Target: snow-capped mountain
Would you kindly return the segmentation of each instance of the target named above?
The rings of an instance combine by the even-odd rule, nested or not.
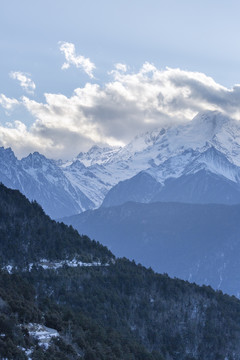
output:
[[[91,199],[97,207],[103,202],[104,206],[117,205],[129,200],[137,199],[143,202],[152,201],[156,199],[166,201],[209,202],[238,203],[240,199],[239,187],[240,143],[240,123],[217,112],[207,112],[197,115],[190,123],[155,130],[135,137],[132,142],[122,148],[114,149],[110,156],[105,155],[106,150],[102,148],[102,158],[100,148],[91,149],[87,154],[81,154],[81,159],[85,159],[93,165],[87,167],[91,172],[92,179],[86,178],[81,171],[72,172],[69,165],[64,167],[65,175],[72,181],[79,185],[81,190],[85,193],[86,184],[92,195]],[[179,193],[171,196],[173,185],[169,180],[179,178],[183,184],[178,188]],[[153,187],[150,195],[149,177],[143,178],[141,174],[143,170],[159,183]],[[214,196],[210,196],[216,183],[218,186]],[[192,197],[187,190],[188,186],[192,186]],[[206,178],[205,184],[201,190],[202,179]],[[93,161],[97,150],[97,163]],[[110,199],[114,192],[114,199]],[[205,190],[204,197],[201,192]],[[156,192],[157,188],[161,196]],[[116,189],[120,190],[118,195]]]
[[[89,151],[85,153],[81,152],[78,155],[76,159],[77,160],[81,161],[85,166],[90,166],[96,164],[100,164],[100,165],[108,162],[121,148],[116,147],[110,148],[112,147],[105,147],[101,148],[100,146],[96,145],[94,145]]]
[[[120,182],[109,191],[103,201],[103,206],[110,206],[121,205],[128,201],[147,202],[161,201],[168,202],[209,203],[236,204],[240,203],[240,168],[232,163],[220,152],[212,146],[203,152],[190,149],[168,159],[158,166],[155,166],[141,172],[129,179]]]
[[[18,189],[31,199],[36,199],[43,207],[46,212],[54,218],[66,216],[99,207],[102,203],[106,206],[122,203],[129,200],[144,202],[149,202],[157,200],[167,201],[240,203],[240,123],[218,112],[205,112],[198,115],[188,123],[155,130],[135,137],[129,144],[121,148],[115,148],[94,146],[87,153],[81,153],[71,161],[50,160],[38,153],[34,153],[21,160],[17,159],[11,149],[0,149],[0,180],[9,187]],[[114,194],[114,199],[110,197]]]
[[[61,169],[56,165],[54,161],[48,159],[42,155],[36,152],[21,160],[18,160],[11,149],[0,148],[0,181],[7,186],[11,188],[20,190],[24,194],[31,200],[37,200],[46,212],[48,214],[54,218],[69,215],[83,211],[94,206],[91,202],[79,189],[74,187],[65,176]]]

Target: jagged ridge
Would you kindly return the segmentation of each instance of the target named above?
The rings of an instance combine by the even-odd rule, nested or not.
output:
[[[30,154],[26,159],[18,160],[10,149],[1,148],[0,155],[1,168],[0,173],[0,180],[9,187],[19,189],[30,199],[36,199],[48,214],[55,218],[67,216],[100,206],[110,190],[121,181],[129,179],[144,171],[153,177],[156,181],[162,185],[162,191],[168,193],[167,187],[163,189],[170,179],[180,179],[180,183],[183,183],[183,177],[188,177],[189,181],[195,181],[197,172],[203,171],[207,174],[213,174],[210,178],[217,176],[219,182],[223,181],[222,189],[228,187],[229,196],[220,198],[219,202],[228,203],[235,197],[235,202],[239,202],[240,131],[240,123],[217,112],[206,112],[198,115],[191,122],[162,129],[157,129],[151,132],[137,136],[129,144],[122,148],[115,148],[94,146],[86,153],[81,153],[73,160],[64,162],[50,160],[38,153]],[[215,201],[220,193],[216,194],[214,199],[208,198],[207,191],[204,196],[199,193],[190,200],[195,203],[201,196],[210,202]],[[179,186],[179,192],[174,200],[179,201],[189,201],[183,196],[185,191]],[[150,198],[150,194],[141,200],[137,194],[138,201],[145,201]],[[197,185],[196,193],[201,190]],[[130,197],[125,196],[125,200],[130,200]],[[164,194],[164,198],[168,201],[168,197]],[[156,198],[154,193],[151,198]],[[159,200],[160,195],[156,195]]]

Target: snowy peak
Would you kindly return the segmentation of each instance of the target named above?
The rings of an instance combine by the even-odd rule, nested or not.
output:
[[[226,127],[230,122],[235,125],[233,120],[222,115],[222,114],[215,112],[205,112],[196,116],[192,121],[182,125],[174,126],[168,129],[163,140],[165,142],[168,149],[172,154],[181,151],[181,149],[186,149],[191,148],[195,150],[198,149],[203,149],[214,144],[216,145],[216,138],[219,133],[224,132]]]
[[[193,173],[200,170],[200,169],[204,169],[209,171],[214,174],[219,175],[225,178],[234,182],[239,183],[240,177],[240,168],[230,162],[221,152],[217,150],[212,146],[204,152],[199,154],[193,162],[187,166],[186,170],[186,174]]]
[[[75,162],[74,160],[70,166],[71,169],[74,170],[85,170],[86,168],[86,166],[79,160],[75,160]]]
[[[222,176],[231,181],[239,183],[240,179],[240,168],[229,161],[225,155],[219,151],[213,146],[211,146],[202,152],[197,150],[188,149],[176,155],[169,158],[157,167],[151,167],[146,171],[156,179],[162,184],[169,178],[177,178],[185,174],[185,175],[194,174],[201,170],[206,170],[214,174]]]
[[[94,146],[86,153],[80,153],[77,159],[85,165],[86,169],[79,167],[74,163],[70,166],[64,166],[64,172],[69,180],[81,189],[95,204],[97,208],[100,205],[109,190],[121,181],[124,181],[133,177],[142,171],[145,171],[161,184],[163,185],[166,179],[171,178],[177,178],[185,174],[194,174],[198,171],[203,170],[210,171],[218,176],[222,176],[236,183],[239,183],[240,147],[240,124],[236,121],[216,111],[207,111],[196,116],[193,120],[188,123],[161,128],[136,136],[131,142],[122,148],[118,149],[112,149],[108,147],[102,148],[98,146]],[[87,168],[90,172],[88,176]]]
[[[15,155],[11,148],[10,147],[5,149],[4,147],[0,147],[0,161],[12,163],[14,164],[18,162],[18,160]]]
[[[198,132],[204,129],[205,131],[208,130],[208,133],[213,135],[218,133],[223,127],[229,124],[229,122],[234,123],[234,120],[217,111],[205,111],[207,112],[202,112],[196,115],[191,122],[192,126],[198,128]]]
[[[128,144],[125,148],[134,152],[140,152],[144,150],[149,147],[153,146],[162,139],[163,135],[167,132],[165,128],[157,128],[150,132],[144,133],[137,136]]]
[[[78,156],[77,155],[77,160],[79,160],[86,166],[90,166],[96,164],[102,164],[106,163],[111,159],[113,155],[117,153],[121,148],[117,147],[105,147],[101,148],[100,146],[96,145],[95,145],[89,149],[87,153],[80,152]]]
[[[163,128],[159,128],[147,133],[136,136],[131,142],[118,151],[111,154],[108,163],[116,163],[125,162],[128,166],[140,171],[146,169],[151,162],[159,165],[169,158],[178,154],[182,153],[186,150],[191,149],[199,151],[204,151],[209,147],[213,146],[218,150],[225,153],[229,160],[240,166],[240,123],[216,111],[209,111],[198,114],[192,121],[182,124]]]
[[[217,150],[224,154],[228,159],[228,160],[237,165],[240,166],[240,122],[230,118],[216,111],[208,111],[197,115],[189,124],[183,127],[179,134],[181,138],[180,141],[184,147],[189,147],[203,151],[208,148],[213,146]]]
[[[25,168],[30,168],[39,169],[44,167],[42,166],[49,166],[50,164],[54,167],[54,163],[43,155],[37,152],[32,153],[34,154],[31,153],[26,157],[21,160],[22,163]]]
[[[47,181],[51,183],[56,184],[60,182],[65,181],[65,177],[62,172],[61,170],[53,160],[48,159],[43,155],[37,152],[32,153],[34,154],[29,154],[27,157],[22,159],[21,162],[22,165],[24,170],[28,173],[36,180],[39,182],[44,183]]]

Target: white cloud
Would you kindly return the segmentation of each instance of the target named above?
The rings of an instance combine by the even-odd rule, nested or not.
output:
[[[32,126],[27,129],[15,123],[12,129],[1,127],[0,132],[0,142],[5,145],[18,147],[18,154],[26,154],[27,150],[38,150],[48,156],[56,158],[69,158],[75,155],[80,151],[86,150],[95,143],[101,144],[105,143],[116,145],[127,143],[137,133],[147,131],[163,126],[191,120],[199,111],[208,110],[217,110],[240,120],[240,86],[236,85],[229,89],[217,83],[211,78],[202,73],[185,71],[178,69],[167,68],[162,70],[146,62],[138,72],[127,72],[123,66],[116,66],[112,73],[112,79],[103,86],[87,83],[84,87],[75,89],[72,96],[68,97],[63,94],[45,94],[45,99],[43,103],[32,100],[27,97],[22,98],[21,103],[35,120]]]
[[[77,68],[81,68],[90,78],[94,78],[93,74],[93,70],[96,68],[94,63],[91,62],[89,58],[85,58],[84,56],[80,55],[76,56],[75,46],[73,43],[65,42],[60,42],[60,51],[64,54],[66,61],[62,66],[62,69],[67,69],[72,65],[76,66]]]
[[[7,123],[6,126],[0,125],[0,142],[1,146],[8,147],[12,147],[17,156],[23,156],[27,155],[31,152],[35,151],[35,150],[45,154],[49,153],[49,156],[54,153],[50,151],[53,147],[52,141],[46,138],[39,137],[32,132],[28,130],[25,124],[17,120],[12,123]],[[56,151],[59,147],[57,146]]]
[[[125,72],[127,71],[127,67],[126,64],[119,63],[115,64],[115,66],[116,70],[120,71]]]
[[[20,85],[27,93],[32,94],[33,94],[36,87],[35,83],[31,80],[31,78],[29,74],[17,71],[15,72],[11,71],[10,74],[9,74],[12,79],[15,79],[19,81],[20,83]]]
[[[0,94],[0,105],[6,110],[12,110],[15,106],[19,105],[19,101],[17,99],[11,98],[6,97],[4,94]]]

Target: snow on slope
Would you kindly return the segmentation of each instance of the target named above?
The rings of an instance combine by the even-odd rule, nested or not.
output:
[[[177,178],[185,174],[186,175],[193,174],[201,170],[207,170],[214,174],[222,176],[236,183],[240,182],[240,168],[229,161],[221,152],[216,150],[213,146],[202,152],[195,150],[189,149],[184,151],[184,152],[171,157],[165,161],[157,167],[151,167],[145,171],[149,174],[162,184],[164,184],[164,181],[169,178]]]
[[[34,338],[38,340],[39,346],[41,346],[45,348],[45,349],[49,349],[48,348],[52,339],[60,336],[57,330],[50,328],[47,327],[43,325],[35,323],[30,323],[22,327],[26,327],[29,332],[29,335],[33,336]]]
[[[102,148],[97,145],[92,146],[89,151],[85,153],[82,152],[81,151],[75,159],[80,161],[87,167],[95,164],[99,164],[100,165],[108,162],[121,148],[119,147],[106,147]]]
[[[142,171],[146,171],[163,185],[167,178],[172,177],[176,178],[184,174],[191,174],[204,169],[233,181],[239,184],[240,148],[240,122],[231,119],[218,112],[209,111],[200,114],[188,123],[159,129],[136,136],[130,143],[121,148],[102,147],[95,146],[85,153],[81,153],[71,161],[64,162],[60,160],[56,161],[50,160],[38,153],[34,153],[21,160],[17,159],[11,149],[0,148],[0,179],[6,186],[18,189],[31,199],[36,199],[43,207],[45,211],[53,217],[63,217],[89,209],[99,207],[110,189],[121,181],[131,178]]]
[[[66,216],[67,212],[70,215],[85,210],[94,206],[94,204],[80,191],[78,187],[74,188],[73,186],[66,177],[60,167],[56,165],[54,161],[48,159],[42,155],[36,152],[21,160],[18,160],[11,149],[0,148],[0,181],[5,185],[10,188],[19,190],[31,200],[37,200],[42,206],[46,213],[54,218]]]
[[[108,191],[119,182],[132,177],[141,171],[146,170],[162,184],[169,177],[178,177],[184,174],[198,171],[202,168],[207,169],[215,174],[223,176],[235,182],[239,182],[240,150],[240,123],[227,117],[220,113],[215,111],[209,111],[197,115],[192,121],[185,124],[155,130],[135,137],[129,144],[122,148],[111,151],[107,148],[94,147],[84,154],[82,153],[77,158],[86,165],[92,164],[85,167],[84,171],[73,162],[63,167],[63,171],[68,179],[77,186],[94,202],[96,207],[100,205]]]
[[[66,167],[66,166],[62,167],[63,172],[71,184],[76,188],[80,189],[96,207],[100,205],[103,199],[108,191],[115,184],[112,180],[112,174],[108,172],[103,165],[99,165],[97,164],[87,167],[82,163],[78,160],[76,160]]]
[[[63,260],[53,261],[46,259],[42,259],[37,263],[31,263],[23,270],[26,271],[31,271],[35,267],[40,267],[44,269],[45,270],[56,270],[65,266],[72,267],[94,267],[109,266],[109,263],[105,263],[97,262],[98,261],[87,263],[83,262],[78,259],[74,258],[71,260]],[[3,267],[2,266],[2,270],[6,270],[10,275],[19,269],[9,264]],[[110,262],[114,262],[113,258]]]

